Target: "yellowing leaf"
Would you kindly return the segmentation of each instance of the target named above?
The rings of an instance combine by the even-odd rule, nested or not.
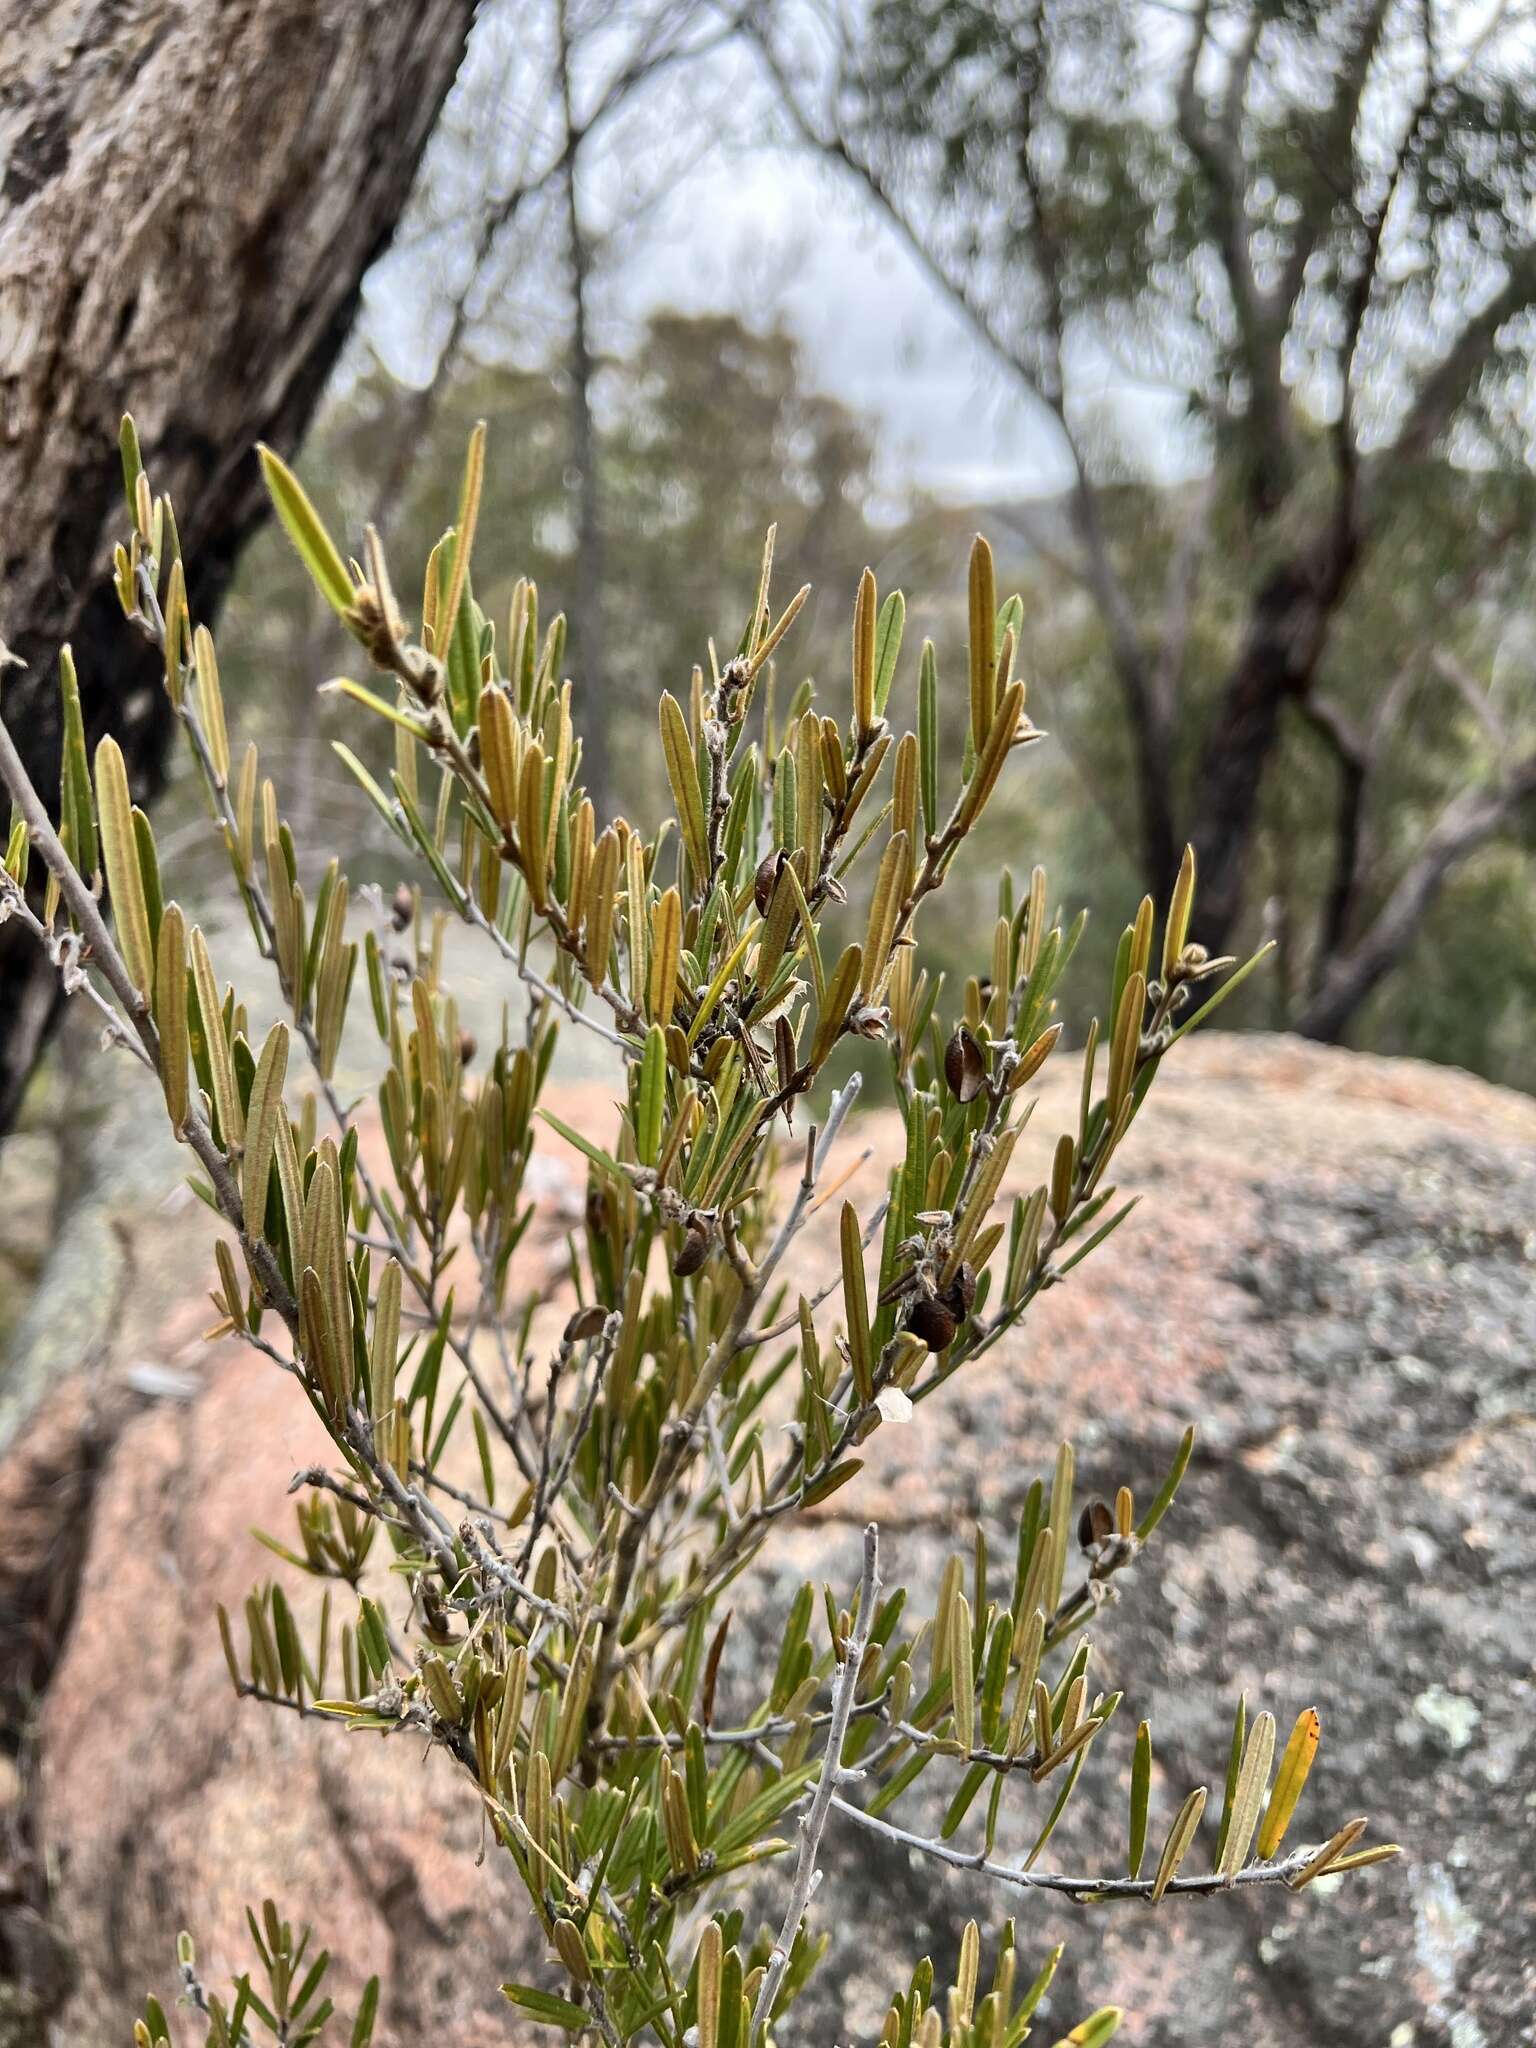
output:
[[[1315,1708],[1307,1708],[1298,1716],[1287,1743],[1258,1835],[1257,1852],[1261,1859],[1268,1859],[1277,1853],[1296,1808],[1320,1741],[1320,1720]]]

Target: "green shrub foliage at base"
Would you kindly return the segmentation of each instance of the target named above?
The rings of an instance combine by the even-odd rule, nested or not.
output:
[[[1361,1820],[1287,1839],[1319,1737],[1310,1708],[1280,1742],[1273,1714],[1238,1705],[1223,1785],[1152,1810],[1154,1732],[1141,1721],[1131,1745],[1124,1858],[1086,1871],[1048,1846],[1122,1699],[1096,1685],[1088,1629],[1161,1524],[1188,1461],[1189,1436],[1148,1498],[1077,1499],[1071,1445],[1029,1490],[1006,1558],[977,1532],[947,1563],[931,1613],[914,1611],[869,1526],[858,1587],[801,1589],[778,1622],[773,1668],[731,1657],[730,1610],[782,1527],[841,1488],[857,1503],[862,1446],[964,1373],[1123,1222],[1112,1163],[1165,1058],[1249,971],[1194,944],[1195,868],[1187,855],[1171,903],[1143,902],[1121,939],[1104,1020],[1081,1050],[1081,1106],[1032,1189],[1009,1172],[1040,1069],[1059,1050],[1054,1001],[1080,928],[1057,917],[1044,871],[1006,875],[971,978],[952,1001],[921,965],[919,923],[1036,733],[1025,710],[1019,599],[998,600],[985,541],[972,550],[966,677],[941,683],[933,646],[903,658],[904,600],[864,574],[853,608],[850,693],[783,681],[800,594],[777,608],[770,538],[742,634],[659,702],[657,742],[674,810],[653,832],[593,814],[558,618],[519,583],[504,630],[477,607],[470,574],[485,438],[472,438],[456,524],[431,554],[413,632],[372,531],[348,564],[282,462],[263,457],[279,520],[374,673],[328,685],[390,731],[392,774],[338,747],[400,843],[414,876],[369,918],[333,859],[312,891],[274,784],[226,732],[214,639],[190,613],[172,506],[154,495],[127,422],[123,459],[132,530],[116,561],[125,619],[162,648],[167,688],[285,1015],[263,1034],[176,903],[110,737],[88,761],[69,654],[61,662],[65,742],[57,833],[0,725],[0,770],[14,800],[0,908],[28,923],[120,1047],[150,1071],[216,1222],[213,1331],[258,1348],[320,1421],[332,1454],[296,1477],[295,1527],[263,1540],[282,1568],[216,1623],[238,1697],[350,1731],[415,1732],[393,1752],[410,1771],[430,1744],[444,1797],[470,1801],[544,1936],[539,1982],[503,1984],[511,2038],[533,2021],[592,2042],[730,2048],[797,2039],[792,2006],[824,1951],[816,1861],[827,1830],[870,1831],[916,1854],[1107,1910],[1131,1900],[1185,1911],[1236,1886],[1309,1883],[1394,1853],[1360,1845]],[[156,1998],[131,2025],[135,2043],[370,2042],[388,1987],[343,2019],[325,1996],[326,1954],[268,1903],[250,1915],[252,1970],[222,1992],[204,1986],[189,1936],[179,1944],[181,2034]],[[1057,1958],[1021,1959],[1010,1921],[988,1942],[968,1927],[954,1984],[938,1991],[926,1961],[893,1996],[882,2044],[1002,2048],[1028,2036]],[[573,1145],[587,1176],[560,1308],[525,1269],[535,1149]],[[848,1200],[860,1057],[886,1062],[906,1140],[878,1206]],[[539,1104],[559,1029],[594,1033],[620,1097],[610,1130],[575,1130]],[[472,926],[516,996],[497,1044],[473,1044],[442,973],[450,919]],[[347,1019],[377,1033],[379,1082],[365,1104],[342,1099],[333,1078]],[[836,1228],[835,1277],[806,1296],[795,1241],[818,1211]],[[1033,1851],[1012,1866],[994,1848],[1005,1803],[1026,1815]],[[948,1802],[936,1836],[910,1826],[917,1780]],[[959,786],[941,780],[941,724],[964,734]],[[1061,2040],[1107,2042],[1121,2015],[1106,2006]],[[325,1583],[312,1625],[284,1589],[300,1574]]]

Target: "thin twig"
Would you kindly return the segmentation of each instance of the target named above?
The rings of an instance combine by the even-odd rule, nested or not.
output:
[[[831,1803],[840,1813],[867,1830],[908,1849],[1021,1890],[1037,1890],[1062,1895],[1079,1904],[1152,1899],[1156,1878],[1081,1876],[1034,1871],[966,1853],[941,1840],[918,1836],[833,1794]],[[1284,1858],[1255,1863],[1231,1876],[1215,1873],[1173,1877],[1164,1889],[1167,1896],[1210,1896],[1235,1888],[1291,1882],[1307,1865],[1321,1844],[1300,1847]]]
[[[763,2037],[786,1972],[793,1946],[818,1878],[816,1861],[828,1816],[837,1796],[837,1786],[848,1778],[841,1765],[841,1755],[880,1589],[877,1525],[869,1523],[864,1531],[864,1558],[855,1628],[835,1681],[829,1735],[822,1768],[809,1810],[800,1818],[798,1856],[787,1909],[767,1965],[751,2020],[749,2048]]]

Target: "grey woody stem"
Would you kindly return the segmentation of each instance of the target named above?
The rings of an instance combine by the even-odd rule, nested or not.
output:
[[[828,1818],[843,1779],[841,1756],[880,1589],[877,1526],[872,1522],[865,1527],[863,1568],[854,1630],[835,1682],[828,1739],[820,1776],[808,1811],[800,1818],[798,1855],[788,1905],[760,1987],[750,2027],[749,2048],[764,2038],[773,2007],[787,1969],[792,1949],[816,1882],[818,1853]]]
[[[94,894],[68,857],[3,721],[0,717],[0,777],[82,933],[89,952],[118,1001],[157,1073],[159,1069],[159,1041],[147,1002],[134,983],[108,929]],[[209,1128],[195,1111],[187,1116],[180,1134],[208,1173],[220,1211],[237,1233],[271,1303],[291,1330],[297,1330],[298,1310],[267,1245],[247,1233],[242,1200],[229,1159],[218,1147]]]
[[[1033,1871],[968,1854],[941,1840],[919,1836],[834,1795],[832,1802],[837,1811],[863,1828],[910,1850],[1021,1890],[1036,1890],[1061,1895],[1079,1904],[1152,1900],[1156,1878],[1104,1877]],[[1317,1853],[1317,1844],[1301,1846],[1282,1859],[1255,1863],[1229,1876],[1218,1872],[1173,1877],[1166,1886],[1165,1896],[1209,1896],[1235,1888],[1290,1882],[1304,1870]]]

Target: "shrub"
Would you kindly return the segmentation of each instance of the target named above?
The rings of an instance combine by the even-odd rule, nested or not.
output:
[[[174,900],[110,737],[88,764],[69,653],[62,660],[64,753],[56,834],[0,726],[0,764],[14,799],[3,908],[27,920],[121,1045],[153,1072],[218,1219],[216,1321],[288,1373],[332,1443],[331,1462],[306,1471],[284,1566],[327,1582],[317,1627],[303,1628],[278,1580],[217,1619],[236,1695],[359,1730],[416,1729],[442,1755],[443,1784],[478,1804],[549,1945],[548,1981],[501,1987],[523,2018],[595,2040],[745,2048],[775,2037],[824,1948],[808,1912],[825,1828],[871,1829],[919,1853],[1082,1902],[1184,1902],[1244,1885],[1309,1882],[1394,1852],[1356,1846],[1364,1822],[1283,1848],[1319,1733],[1305,1711],[1277,1759],[1274,1718],[1238,1710],[1210,1860],[1194,1868],[1207,1788],[1153,1823],[1151,1729],[1135,1731],[1124,1869],[1051,1871],[1040,1860],[1121,1699],[1092,1687],[1088,1624],[1157,1530],[1186,1466],[1188,1435],[1154,1499],[1076,1502],[1071,1446],[1026,1494],[1010,1569],[975,1531],[920,1621],[885,1583],[874,1526],[846,1601],[804,1585],[783,1616],[775,1669],[730,1673],[731,1714],[718,1714],[732,1585],[791,1517],[858,1481],[861,1445],[966,1371],[1124,1220],[1108,1171],[1165,1056],[1248,972],[1191,944],[1192,858],[1161,921],[1146,899],[1119,944],[1102,1062],[1097,1025],[1082,1050],[1081,1112],[1032,1191],[1006,1191],[1032,1081],[1058,1044],[1053,1001],[1080,928],[1056,920],[1041,868],[1018,893],[1005,872],[990,942],[950,1021],[915,949],[915,927],[1032,728],[1015,674],[1022,606],[997,603],[986,543],[971,555],[967,737],[959,789],[941,799],[937,658],[923,646],[913,731],[892,730],[904,607],[864,573],[853,613],[851,714],[823,713],[809,681],[776,701],[772,662],[806,593],[772,610],[772,538],[736,650],[660,703],[659,737],[676,811],[651,838],[586,801],[558,617],[540,639],[536,591],[519,584],[500,645],[469,582],[484,434],[473,436],[457,524],[428,561],[418,637],[407,634],[375,533],[349,568],[284,465],[264,457],[276,512],[324,596],[392,687],[332,686],[394,730],[390,788],[338,747],[425,878],[395,895],[389,933],[349,937],[350,890],[334,859],[308,902],[291,833],[253,749],[231,756],[212,636],[189,612],[172,508],[153,494],[124,423],[131,540],[116,555],[124,614],[163,646],[166,685],[288,1017],[260,1036]],[[331,2021],[324,1967],[269,1903],[249,1922],[258,1968],[219,1997],[181,1937],[182,1992],[215,2042],[319,2040]],[[974,1923],[945,1998],[923,1962],[892,2001],[883,2043],[1020,2043],[1055,1966],[1022,1967],[1007,1925],[984,1988]],[[571,1235],[564,1330],[544,1349],[517,1256],[534,1211],[526,1181],[542,1121],[586,1158],[585,1219]],[[858,1074],[829,1086],[850,1040],[884,1049],[905,1129],[905,1151],[873,1213],[839,1198]],[[526,988],[526,1016],[483,1056],[463,1032],[440,966],[448,916],[470,924]],[[624,1087],[606,1144],[538,1107],[560,1023],[597,1034]],[[375,1147],[333,1080],[356,981],[381,1045]],[[839,1278],[809,1297],[786,1275],[810,1212],[838,1202]],[[1039,1837],[1019,1869],[993,1853],[1003,1798],[1039,1802]],[[731,1895],[751,1866],[782,1866],[773,1926],[754,1933]],[[953,1792],[937,1838],[902,1825],[902,1796],[929,1771]],[[173,2038],[153,1998],[133,2027],[139,2044]],[[1120,2016],[1105,2007],[1064,2039],[1105,2042]],[[379,1988],[370,1984],[349,2038],[371,2040]]]

